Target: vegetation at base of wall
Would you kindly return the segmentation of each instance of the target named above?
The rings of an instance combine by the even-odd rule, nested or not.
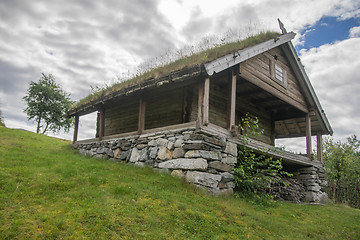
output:
[[[76,150],[70,148],[70,142],[28,132],[0,127],[0,239],[359,239],[360,229],[360,210],[341,205],[320,206],[316,205],[302,205],[280,202],[270,206],[262,205],[251,199],[254,203],[236,197],[216,197],[207,195],[182,179],[175,178],[165,173],[159,173],[149,168],[140,168],[133,165],[116,163],[108,160],[96,159],[78,155]]]
[[[185,68],[194,66],[211,61],[228,54],[234,51],[243,49],[271,39],[279,37],[279,33],[267,31],[249,37],[245,39],[227,43],[224,40],[223,43],[201,47],[199,52],[191,50],[189,55],[184,55],[182,50],[177,51],[175,56],[174,56],[169,59],[176,59],[169,62],[165,61],[165,63],[156,67],[146,67],[145,71],[141,70],[128,80],[117,83],[111,86],[106,85],[103,87],[94,87],[95,91],[74,105],[74,108],[85,104],[91,101],[119,90],[125,87],[151,79],[157,76],[165,76],[171,73]]]
[[[262,153],[255,153],[248,145],[250,138],[263,134],[263,130],[259,126],[259,119],[256,117],[250,116],[248,112],[244,117],[241,118],[241,123],[239,127],[242,133],[241,137],[244,144],[243,146],[239,146],[237,166],[234,168],[235,184],[237,188],[241,193],[243,195],[254,195],[253,198],[260,194],[260,199],[264,198],[273,199],[277,198],[277,192],[273,192],[272,185],[277,184],[286,184],[282,179],[293,176],[289,173],[282,170],[283,168],[280,159],[274,159],[266,155],[265,149]]]
[[[360,208],[360,142],[355,134],[347,139],[347,142],[335,141],[331,138],[326,138],[323,145],[323,158],[327,174],[328,186],[327,191],[329,198],[338,203],[344,203],[350,206]]]

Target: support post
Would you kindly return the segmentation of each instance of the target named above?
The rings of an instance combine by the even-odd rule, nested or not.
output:
[[[79,115],[75,115],[75,120],[74,131],[73,140],[73,144],[77,141],[78,135],[79,119]]]
[[[207,125],[209,122],[209,100],[210,84],[210,80],[209,78],[205,78],[204,83],[204,87],[203,104],[203,125]]]
[[[232,70],[232,75],[230,80],[228,84],[229,88],[228,101],[228,115],[227,113],[228,118],[227,127],[228,125],[228,130],[231,130],[232,128],[235,124],[236,98],[236,80],[237,78],[234,70]]]
[[[318,132],[317,135],[317,159],[319,162],[323,162],[322,144],[323,143],[322,138],[321,132]]]
[[[146,103],[141,95],[139,102],[139,109],[138,126],[138,134],[142,134],[145,128],[145,115],[146,107]]]
[[[311,137],[311,118],[310,113],[311,112],[307,113],[306,118],[306,143],[307,157],[311,159],[312,148]]]
[[[104,138],[105,128],[105,110],[102,106],[100,109],[99,120],[99,140],[102,140],[103,136]]]

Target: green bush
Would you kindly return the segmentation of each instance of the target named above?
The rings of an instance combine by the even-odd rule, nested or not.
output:
[[[238,190],[248,195],[257,194],[268,196],[269,200],[275,197],[271,190],[271,185],[275,183],[282,183],[282,177],[289,177],[292,175],[282,170],[283,167],[280,159],[273,159],[272,157],[266,156],[266,151],[264,150],[260,153],[255,153],[248,145],[250,138],[259,135],[263,134],[263,130],[259,130],[259,121],[257,117],[251,117],[248,113],[241,119],[243,123],[239,126],[242,133],[241,137],[243,141],[244,145],[239,148],[238,161],[237,165],[234,169],[235,180],[235,184]]]

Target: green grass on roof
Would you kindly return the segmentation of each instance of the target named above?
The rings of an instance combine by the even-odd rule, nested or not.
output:
[[[218,45],[214,47],[189,56],[185,56],[168,64],[153,69],[140,75],[134,77],[125,81],[117,83],[111,86],[103,88],[98,91],[93,93],[82,99],[77,103],[75,104],[74,108],[76,108],[114,92],[118,91],[126,87],[131,85],[140,83],[153,78],[160,76],[165,76],[173,72],[175,72],[185,68],[194,66],[208,62],[231,53],[235,51],[243,49],[263,42],[276,37],[280,36],[280,34],[276,32],[266,31],[268,32],[262,32],[258,34],[236,42],[232,42],[221,45]]]

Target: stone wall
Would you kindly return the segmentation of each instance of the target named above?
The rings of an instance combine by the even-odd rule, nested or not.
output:
[[[183,129],[171,130],[137,136],[124,137],[97,142],[87,143],[78,143],[77,146],[81,154],[98,158],[109,158],[114,161],[121,162],[127,162],[141,167],[148,166],[161,171],[165,171],[171,173],[171,175],[185,178],[187,182],[192,183],[199,187],[204,188],[209,192],[216,195],[223,194],[232,194],[235,186],[234,181],[233,169],[237,161],[237,144],[224,137],[214,135],[201,131],[195,131],[195,128],[185,128]],[[305,188],[305,192],[298,193],[305,195],[304,201],[308,202],[327,202],[327,196],[324,189],[326,186],[324,167],[314,166],[297,169],[294,173],[294,177],[302,182]]]
[[[204,133],[196,132],[194,128],[189,128],[185,129],[173,130],[164,132],[160,132],[138,136],[132,136],[90,143],[79,143],[78,147],[80,154],[100,158],[109,158],[115,161],[121,161],[131,163],[140,166],[148,166],[159,170],[166,171],[175,176],[184,177],[187,182],[193,183],[197,186],[201,187],[214,194],[231,194],[235,186],[233,172],[232,170],[237,161],[237,145],[223,137],[214,136],[210,136]]]
[[[309,166],[311,167],[306,167],[298,169],[293,173],[295,178],[301,181],[303,184],[305,188],[305,196],[303,200],[305,202],[315,202],[326,203],[328,199],[328,196],[326,192],[326,188],[327,184],[325,170],[322,166]]]

